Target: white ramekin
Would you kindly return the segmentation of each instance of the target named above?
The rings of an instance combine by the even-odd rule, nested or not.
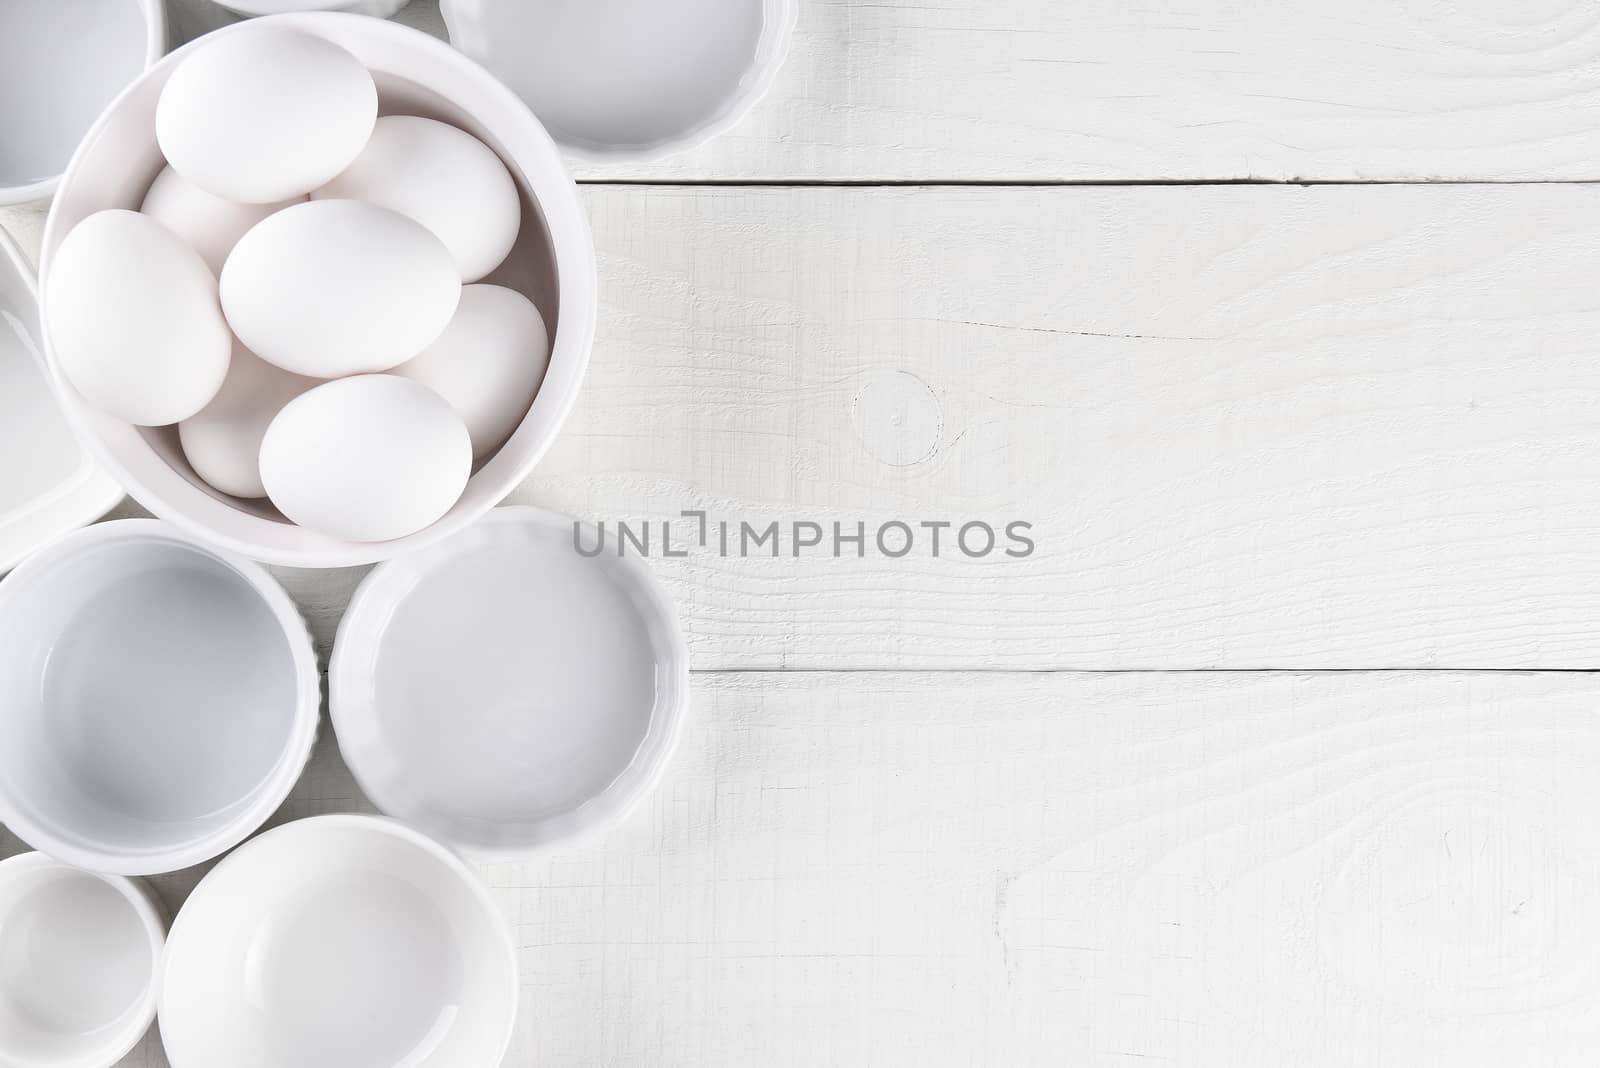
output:
[[[0,822],[35,849],[79,868],[118,875],[147,875],[183,869],[219,855],[262,825],[285,799],[310,755],[319,719],[321,683],[311,639],[294,603],[262,567],[193,542],[160,520],[134,519],[99,524],[73,532],[27,559],[0,584],[0,708]]]
[[[0,1066],[7,1068],[112,1068],[139,1042],[155,1018],[156,984],[168,923],[166,912],[148,888],[134,879],[88,873],[33,851],[0,861],[0,960],[7,963],[0,971]]]
[[[35,124],[42,120],[62,128],[62,135],[69,138],[83,131],[97,108],[108,101],[109,95],[96,98],[85,98],[81,87],[96,84],[95,78],[79,76],[83,68],[73,69],[73,59],[83,64],[97,59],[96,51],[81,49],[84,38],[79,34],[71,41],[55,41],[61,48],[49,48],[34,56],[34,64],[24,64],[25,72],[38,73],[37,92],[20,94],[10,105],[28,110]],[[163,0],[136,0],[142,19],[143,69],[147,70],[161,58],[167,48],[167,21]],[[61,174],[57,174],[23,184],[11,185],[0,184],[0,206],[23,205],[45,202],[52,196],[61,180]],[[122,46],[132,48],[136,42],[126,41]],[[6,18],[26,16],[7,12]],[[6,136],[21,136],[13,129]],[[102,19],[95,24],[102,27],[107,23]]]

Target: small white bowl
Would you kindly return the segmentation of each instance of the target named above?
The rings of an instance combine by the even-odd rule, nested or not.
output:
[[[0,468],[0,573],[4,573],[42,545],[101,516],[122,499],[122,488],[97,468],[62,416],[47,383],[38,344],[39,322],[36,289],[31,269],[16,243],[0,229],[0,456],[28,458],[26,463],[9,463]]]
[[[233,852],[199,883],[172,927],[159,986],[159,1016],[163,1042],[173,1068],[487,1068],[500,1064],[512,1036],[518,999],[516,959],[508,925],[482,884],[460,860],[422,835],[389,820],[342,814],[305,819],[271,830]]]
[[[696,147],[737,124],[771,87],[787,55],[797,15],[796,0],[618,0],[440,0],[451,42],[507,82],[573,156],[597,162],[643,162]]]
[[[64,865],[36,852],[0,861],[0,1064],[8,1068],[112,1068],[137,1044],[155,1016],[155,983],[167,927],[164,911],[146,887],[126,878],[93,874]]]
[[[166,50],[166,21],[163,0],[102,0],[92,3],[51,0],[8,0],[0,16],[0,187],[0,205],[29,204],[50,198],[77,144],[104,107],[144,70],[156,62]]]
[[[349,50],[375,73],[383,111],[429,116],[457,125],[490,144],[508,165],[524,199],[521,232],[508,260],[487,280],[521,291],[538,306],[551,332],[550,363],[534,402],[513,436],[474,472],[462,497],[437,523],[413,535],[385,542],[350,542],[291,524],[265,502],[230,498],[206,486],[184,458],[175,428],[141,429],[97,412],[72,388],[59,369],[47,323],[43,338],[53,384],[69,419],[108,473],[149,510],[209,543],[259,561],[303,567],[336,567],[370,563],[438,540],[473,523],[524,480],[552,443],[578,395],[594,336],[598,302],[594,254],[585,214],[555,144],[522,102],[488,72],[437,39],[394,22],[343,13],[315,12],[272,16],[229,25],[167,56],[110,106],[84,140],[67,171],[49,216],[43,242],[41,291],[48,295],[53,254],[74,225],[97,210],[138,207],[163,162],[154,136],[156,101],[172,70],[192,49],[221,35],[261,32],[264,27],[290,28],[324,38]]]
[[[318,721],[320,688],[316,660],[305,625],[285,592],[258,566],[202,548],[156,520],[121,520],[77,530],[26,560],[0,584],[0,771],[0,821],[35,849],[87,870],[127,875],[153,874],[185,868],[216,856],[260,826],[284,800],[309,756]]]
[[[572,519],[531,507],[497,508],[470,530],[450,540],[381,565],[358,588],[339,630],[330,669],[330,709],[340,747],[353,774],[376,806],[445,842],[488,860],[511,856],[616,823],[658,782],[677,742],[687,710],[688,657],[670,602],[643,562],[611,551],[589,558],[576,551]],[[592,529],[583,546],[593,548]]]

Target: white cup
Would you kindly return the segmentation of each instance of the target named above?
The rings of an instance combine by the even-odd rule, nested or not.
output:
[[[155,982],[166,932],[166,915],[146,887],[126,878],[93,874],[64,865],[39,853],[28,853],[0,862],[0,1064],[12,1068],[110,1068],[129,1052],[149,1028],[155,1013]]]
[[[36,849],[83,869],[125,875],[155,874],[195,865],[230,848],[262,824],[286,797],[309,756],[318,721],[320,681],[310,637],[291,600],[261,567],[199,546],[157,520],[124,520],[77,530],[24,562],[0,586],[0,821]]]

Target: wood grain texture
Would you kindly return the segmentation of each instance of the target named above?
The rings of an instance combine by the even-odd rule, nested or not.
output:
[[[801,19],[788,64],[770,95],[741,126],[699,150],[645,165],[577,165],[585,178],[828,180],[1440,179],[1567,179],[1600,177],[1600,135],[1593,117],[1600,102],[1600,9],[1585,0],[1291,0],[1244,4],[1231,0],[987,0],[800,0]],[[169,0],[179,32],[190,37],[226,19],[208,0]],[[399,20],[444,37],[434,0],[414,0]]]
[[[1594,834],[1600,765],[1600,681],[1590,675],[1433,674],[738,674],[697,676],[693,718],[676,762],[655,797],[611,835],[530,861],[482,868],[519,941],[524,1003],[510,1068],[667,1068],[986,1065],[1115,1068],[1141,1062],[1203,1068],[1587,1068],[1600,1037],[1600,964],[1592,950],[1600,908],[1600,839]],[[327,739],[283,817],[365,808]],[[158,880],[168,903],[182,902],[198,872]],[[125,1068],[164,1068],[153,1042]]]
[[[654,563],[678,600],[697,668],[1590,668],[1599,609],[1600,301],[1591,280],[1600,264],[1600,188],[1539,186],[922,189],[588,188],[586,195],[601,259],[601,329],[589,378],[574,415],[548,457],[514,498],[605,521],[674,520],[686,508],[737,523],[879,524],[894,519],[1034,523],[1035,555],[968,560],[946,542],[938,559],[921,546],[902,560],[765,550],[723,558],[712,547]],[[283,574],[308,610],[324,649],[358,572]]]
[[[857,190],[593,189],[587,194],[602,262],[602,326],[590,378],[568,429],[518,498],[594,518],[673,517],[695,507],[736,522],[1032,521],[1038,549],[1028,560],[917,551],[903,558],[763,555],[656,560],[681,605],[698,668],[1590,667],[1595,661],[1600,413],[1600,304],[1590,280],[1600,261],[1600,190],[1584,187],[1488,187]]]

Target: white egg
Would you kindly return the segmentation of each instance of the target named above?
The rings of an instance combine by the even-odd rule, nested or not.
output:
[[[546,325],[537,308],[524,295],[497,285],[479,284],[464,287],[456,313],[443,334],[420,355],[395,369],[394,373],[417,381],[443,396],[464,420],[472,439],[474,456],[480,459],[498,449],[519,425],[531,405],[549,363],[549,340]]]
[[[283,201],[266,204],[246,204],[220,198],[189,182],[168,166],[160,172],[144,198],[140,211],[165,226],[198,252],[215,274],[219,274],[228,255],[243,234],[271,214],[293,202]]]
[[[156,135],[164,156],[184,178],[219,197],[243,203],[270,203],[306,195],[343,171],[363,149],[376,122],[378,102],[374,78],[352,54],[332,42],[306,34],[264,25],[245,25],[206,39],[178,64],[162,90],[156,112]]]
[[[392,209],[424,225],[444,242],[454,257],[464,282],[478,281],[499,266],[511,250],[520,229],[521,207],[515,182],[498,155],[481,141],[454,126],[417,116],[386,116],[378,119],[369,143],[348,169],[312,195],[314,199],[338,198],[359,200]]]
[[[363,542],[391,540],[417,532],[441,518],[462,495],[471,470],[471,440],[461,419],[439,395],[417,383],[392,375],[365,375],[324,383],[292,400],[271,423],[263,441],[260,459],[262,477],[270,499],[290,521],[330,536]]]
[[[54,353],[66,377],[89,404],[114,417],[141,426],[160,426],[178,422],[200,411],[218,392],[228,369],[233,340],[218,303],[217,281],[199,254],[163,226],[138,212],[116,209],[90,215],[68,233],[51,260],[43,292],[44,312]]]
[[[386,208],[345,200],[323,200],[294,205],[267,218],[244,235],[227,260],[220,279],[221,302],[229,323],[241,341],[261,358],[293,373],[322,378],[385,371],[417,355],[442,333],[455,311],[462,287],[453,260],[442,242],[421,225]]]
[[[286,404],[321,383],[315,379],[293,375],[263,361],[240,345],[235,345],[226,379],[214,399],[197,414],[178,424],[180,443],[191,465],[204,481],[221,492],[243,498],[264,498],[267,492],[260,473],[260,451],[267,428]]]

